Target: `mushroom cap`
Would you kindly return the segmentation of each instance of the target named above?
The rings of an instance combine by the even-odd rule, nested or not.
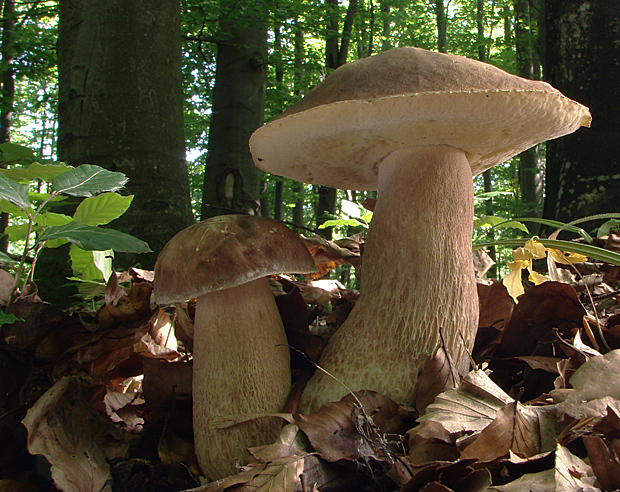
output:
[[[155,265],[154,299],[157,304],[167,304],[185,300],[212,292],[229,288],[273,274],[288,273],[308,273],[318,271],[311,255],[298,236],[281,222],[268,218],[246,215],[223,215],[213,217],[182,230],[169,241],[159,255]]]
[[[378,166],[387,155],[400,148],[421,145],[445,144],[465,150],[473,174],[477,174],[541,142],[573,132],[581,126],[589,126],[591,119],[588,108],[566,97],[547,83],[525,79],[508,73],[491,65],[463,57],[412,48],[399,48],[341,66],[299,101],[271,122],[255,131],[250,140],[250,147],[256,166],[265,171],[301,181],[343,189],[377,189]]]

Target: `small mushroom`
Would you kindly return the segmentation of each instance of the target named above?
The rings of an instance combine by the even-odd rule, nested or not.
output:
[[[287,342],[282,322],[266,276],[279,273],[307,273],[317,271],[313,259],[297,235],[281,223],[271,219],[244,215],[227,215],[214,217],[185,229],[172,238],[160,253],[155,266],[154,299],[158,304],[168,304],[197,297],[194,328],[193,403],[194,435],[196,452],[200,466],[209,479],[215,480],[236,472],[235,459],[243,463],[247,447],[272,443],[278,435],[282,422],[280,418],[260,416],[282,411],[290,389],[291,377]],[[222,419],[243,420],[247,420],[221,429]]]
[[[276,119],[256,131],[249,141],[255,164],[263,170],[297,180],[343,189],[379,190],[377,202],[363,257],[362,294],[346,322],[331,339],[318,364],[334,377],[317,370],[303,394],[300,409],[307,413],[316,411],[322,403],[339,399],[350,390],[373,389],[400,402],[414,404],[419,373],[445,340],[445,349],[461,374],[466,370],[477,327],[478,307],[471,249],[473,206],[472,177],[542,141],[562,136],[590,123],[589,109],[567,98],[547,83],[522,79],[490,65],[462,57],[412,48],[398,48],[342,66]]]

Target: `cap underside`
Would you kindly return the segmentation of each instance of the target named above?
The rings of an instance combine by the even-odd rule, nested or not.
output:
[[[372,190],[377,188],[378,169],[382,160],[393,151],[406,147],[437,144],[448,145],[464,150],[471,165],[473,175],[478,174],[541,142],[568,134],[583,126],[589,126],[590,116],[586,107],[556,92],[520,90],[490,90],[484,91],[420,93],[387,97],[371,100],[351,100],[322,105],[277,119],[258,129],[249,141],[256,166],[265,171],[300,181],[344,189]]]

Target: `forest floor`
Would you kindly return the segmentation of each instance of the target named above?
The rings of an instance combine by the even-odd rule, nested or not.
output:
[[[369,390],[352,394],[312,415],[291,415],[277,444],[251,449],[253,459],[233,477],[203,486],[192,443],[191,384],[192,302],[162,308],[151,303],[152,273],[135,269],[110,278],[102,308],[62,311],[32,295],[15,300],[10,310],[21,320],[0,328],[0,491],[178,491],[192,489],[199,491],[427,491],[577,491],[618,490],[620,484],[620,268],[601,263],[578,265],[582,273],[569,283],[547,282],[528,288],[515,305],[502,283],[479,280],[480,322],[470,372],[457,387],[443,391],[426,382],[430,403],[422,415]],[[291,345],[316,359],[325,342],[323,331],[337,329],[356,301],[356,292],[339,289],[327,290],[310,283],[274,277],[278,303]],[[295,378],[307,370],[307,362],[292,351],[292,367]]]

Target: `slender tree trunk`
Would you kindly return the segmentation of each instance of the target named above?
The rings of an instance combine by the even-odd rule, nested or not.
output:
[[[447,46],[447,19],[445,11],[444,0],[436,0],[435,5],[435,12],[437,25],[438,37],[437,47],[439,52],[445,53]]]
[[[275,186],[274,211],[273,219],[281,221],[283,220],[283,207],[284,199],[283,201],[284,182],[280,179],[276,181]]]
[[[206,162],[201,215],[202,220],[212,216],[235,211],[253,214],[257,213],[259,205],[260,171],[254,166],[248,146],[249,137],[263,122],[264,112],[267,66],[267,13],[258,1],[238,3],[227,0],[220,2],[222,14],[220,21],[221,39],[218,45],[216,77],[212,98],[212,112],[209,134],[208,153]]]
[[[486,62],[486,45],[484,27],[484,0],[477,0],[476,18],[477,32],[477,45],[478,59],[483,62]],[[483,172],[483,185],[485,193],[489,193],[493,191],[493,173],[491,168]],[[493,198],[487,198],[485,201],[485,214],[490,216],[494,214]],[[492,245],[487,252],[493,261],[496,261],[496,248]],[[490,228],[487,233],[487,241],[492,242],[495,236],[494,231]],[[488,277],[493,278],[496,276],[496,267],[492,266],[487,273]]]
[[[64,0],[60,2],[58,50],[59,98],[58,157],[72,165],[90,163],[125,173],[129,180],[124,192],[135,195],[129,211],[110,226],[147,241],[155,253],[139,256],[117,255],[117,261],[124,267],[139,262],[143,268],[151,268],[159,252],[170,238],[193,222],[190,205],[188,176],[186,168],[181,65],[180,9],[178,3],[165,0]]]
[[[620,140],[620,52],[620,2],[604,0],[547,0],[547,73],[549,82],[569,97],[589,107],[592,114],[592,125],[590,129],[582,128],[573,134],[547,142],[547,173],[544,217],[567,221],[600,213],[617,212],[620,201],[620,154],[618,144]]]
[[[520,154],[519,159],[519,182],[522,202],[528,205],[524,215],[538,217],[542,212],[541,208],[543,197],[544,167],[542,156],[542,145],[537,145]],[[531,16],[530,7],[528,0],[514,0],[515,24],[516,54],[518,75],[525,78],[534,79],[535,73],[540,71],[534,67],[539,64],[536,54],[536,35],[532,28],[534,21]],[[530,229],[533,234],[537,234],[540,228],[535,224],[531,224]]]
[[[15,87],[13,65],[13,50],[15,14],[15,4],[14,0],[5,0],[1,10],[3,14],[2,29],[2,51],[1,58],[4,69],[2,73],[2,90],[0,120],[0,143],[9,142],[11,133],[11,120],[14,103]],[[9,222],[9,215],[5,212],[0,213],[0,231],[3,233]],[[0,251],[6,252],[8,248],[8,238],[4,235],[0,237]]]
[[[339,20],[340,16],[338,6],[338,0],[325,0],[326,29],[326,68],[331,71],[346,63],[354,19],[357,11],[357,0],[350,0],[345,17],[342,34],[339,36]],[[317,210],[317,227],[334,216],[336,212],[337,196],[337,190],[328,187],[320,186],[319,191]],[[326,237],[331,238],[333,232],[332,228],[326,228],[323,233]],[[339,37],[342,41],[339,44]]]
[[[2,65],[4,69],[2,72],[2,93],[0,117],[0,143],[9,142],[11,130],[11,121],[14,102],[15,90],[13,63],[13,50],[14,34],[15,12],[15,4],[14,0],[5,0],[4,4],[2,24]]]
[[[295,205],[293,209],[293,213],[292,222],[297,225],[301,226],[305,225],[304,215],[305,195],[305,189],[304,184],[300,183],[294,187],[293,190],[295,194]]]
[[[381,50],[386,51],[392,49],[391,34],[392,20],[391,11],[392,7],[390,2],[386,0],[382,0],[381,3],[382,29],[382,45]]]

